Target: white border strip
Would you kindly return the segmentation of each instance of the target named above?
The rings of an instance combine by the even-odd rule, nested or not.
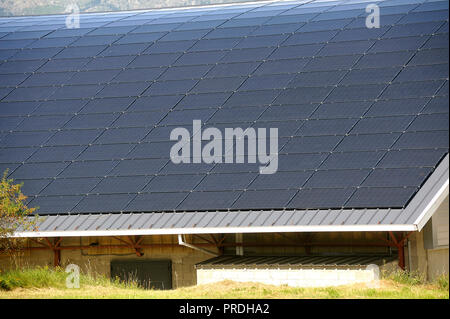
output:
[[[333,225],[321,226],[272,226],[250,227],[221,227],[189,228],[157,229],[134,229],[118,230],[64,231],[25,232],[14,233],[14,237],[27,237],[32,238],[41,237],[92,237],[115,236],[148,235],[166,235],[197,234],[254,233],[295,232],[354,232],[365,231],[372,232],[395,231],[417,231],[417,225]]]
[[[449,179],[447,179],[444,184],[439,190],[433,197],[426,207],[416,220],[414,222],[415,225],[417,225],[418,231],[421,231],[422,229],[428,221],[433,215],[445,199],[449,194]]]

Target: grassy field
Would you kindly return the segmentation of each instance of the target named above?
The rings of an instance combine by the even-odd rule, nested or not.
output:
[[[262,298],[317,299],[359,298],[368,299],[376,298],[391,299],[449,299],[448,276],[433,283],[426,283],[418,277],[402,273],[391,274],[388,278],[381,280],[378,288],[362,285],[357,285],[323,288],[296,288],[284,286],[275,286],[252,283],[239,283],[228,281],[215,284],[182,288],[165,291],[139,289],[133,284],[125,284],[117,282],[112,282],[108,279],[100,276],[82,275],[79,289],[69,289],[65,287],[66,272],[59,270],[55,271],[43,268],[0,273],[0,298],[38,298],[95,298],[100,299],[109,298],[181,299],[206,299],[213,298],[224,299],[243,298],[258,299]]]

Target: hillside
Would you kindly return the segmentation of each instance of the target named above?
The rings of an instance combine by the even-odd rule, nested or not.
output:
[[[91,12],[114,11],[142,9],[177,7],[225,3],[240,2],[244,2],[249,0],[150,0],[152,1],[144,0],[77,0],[76,3],[79,7],[81,12]],[[0,0],[0,16],[16,16],[29,15],[58,14],[65,13],[66,7],[69,2],[65,0]]]

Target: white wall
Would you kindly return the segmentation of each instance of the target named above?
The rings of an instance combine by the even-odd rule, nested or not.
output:
[[[368,283],[373,281],[376,277],[376,273],[374,270],[358,269],[197,269],[197,284],[208,284],[228,280],[239,282],[255,282],[273,285],[286,285],[294,287],[322,287],[344,285],[358,283]]]

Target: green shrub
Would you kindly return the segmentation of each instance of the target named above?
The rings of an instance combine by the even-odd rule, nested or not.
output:
[[[435,284],[442,290],[448,290],[449,288],[449,275],[447,274],[442,274],[442,275],[436,278],[435,280]]]
[[[425,284],[426,280],[425,276],[421,273],[417,272],[412,272],[404,270],[397,270],[383,275],[384,279],[392,280],[393,281],[401,284],[410,285],[418,285]]]

